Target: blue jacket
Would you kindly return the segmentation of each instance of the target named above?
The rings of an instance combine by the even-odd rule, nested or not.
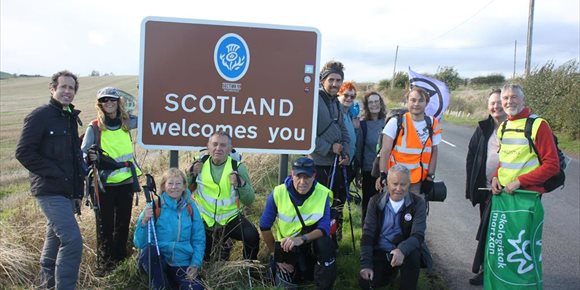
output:
[[[188,189],[186,194],[183,198],[192,205],[193,213],[193,218],[190,216],[186,206],[177,213],[177,201],[170,197],[167,193],[163,192],[160,197],[161,201],[160,215],[155,222],[155,228],[160,251],[168,264],[171,266],[192,266],[200,268],[203,260],[205,248],[205,232],[203,222],[197,208],[191,198],[191,194]],[[134,244],[137,248],[142,249],[146,248],[148,237],[148,225],[143,226],[141,223],[144,214],[142,211],[137,221],[136,229],[134,235]],[[151,242],[154,243],[153,235],[151,235]]]

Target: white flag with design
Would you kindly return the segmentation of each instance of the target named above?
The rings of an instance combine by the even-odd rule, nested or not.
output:
[[[411,87],[419,87],[427,91],[430,96],[430,100],[425,110],[425,115],[432,116],[440,120],[443,115],[449,104],[449,91],[447,85],[443,82],[439,80],[424,76],[413,71],[409,68],[409,81]]]

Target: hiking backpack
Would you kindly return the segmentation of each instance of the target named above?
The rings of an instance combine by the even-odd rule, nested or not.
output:
[[[567,158],[561,150],[558,145],[558,139],[556,135],[552,132],[552,137],[553,137],[557,152],[560,166],[560,169],[558,173],[547,180],[542,185],[547,192],[551,192],[557,188],[562,187],[563,188],[565,181],[565,170],[567,166]],[[533,150],[537,157],[541,166],[542,162],[539,154],[534,142],[531,137],[532,133],[532,128],[534,123],[538,116],[532,113],[526,120],[525,126],[523,132],[525,137],[528,141],[529,148],[530,152]],[[522,132],[522,129],[506,129],[507,121],[504,121],[502,124],[500,140],[500,145],[505,131],[511,131]]]
[[[396,118],[397,122],[397,128],[395,137],[393,141],[392,148],[394,148],[398,140],[401,130],[405,130],[402,125],[404,116],[404,114],[409,111],[405,108],[401,108],[397,109],[392,109],[389,114],[385,121],[384,127],[388,123],[391,118]],[[377,154],[373,162],[373,166],[371,172],[371,176],[377,178],[380,176],[380,171],[379,167],[380,161],[380,153],[382,146],[382,140],[383,135],[379,133],[379,138],[377,142]],[[429,137],[432,141],[433,132],[432,123],[431,117],[424,115],[427,129],[428,127]],[[366,136],[366,123],[360,126],[363,128],[363,141]]]

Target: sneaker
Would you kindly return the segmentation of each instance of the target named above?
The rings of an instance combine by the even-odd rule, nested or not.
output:
[[[483,272],[477,273],[474,277],[469,279],[469,283],[472,285],[483,285]]]

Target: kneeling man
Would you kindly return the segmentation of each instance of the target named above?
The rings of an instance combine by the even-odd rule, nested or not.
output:
[[[302,156],[293,163],[291,176],[287,177],[284,183],[275,187],[266,202],[265,208],[260,220],[260,228],[263,239],[270,251],[274,253],[272,266],[277,286],[289,286],[301,283],[306,280],[314,280],[318,289],[331,289],[336,278],[335,247],[329,235],[330,221],[330,202],[332,195],[329,189],[316,182],[314,160]],[[276,225],[276,239],[271,231],[272,225]]]
[[[363,234],[361,242],[361,266],[359,284],[362,289],[381,287],[392,282],[400,270],[401,278],[400,289],[416,289],[420,269],[421,245],[424,240],[426,225],[426,209],[424,200],[416,194],[409,192],[410,178],[409,170],[398,163],[389,169],[387,179],[387,192],[383,192],[374,196],[370,199],[363,229]]]

